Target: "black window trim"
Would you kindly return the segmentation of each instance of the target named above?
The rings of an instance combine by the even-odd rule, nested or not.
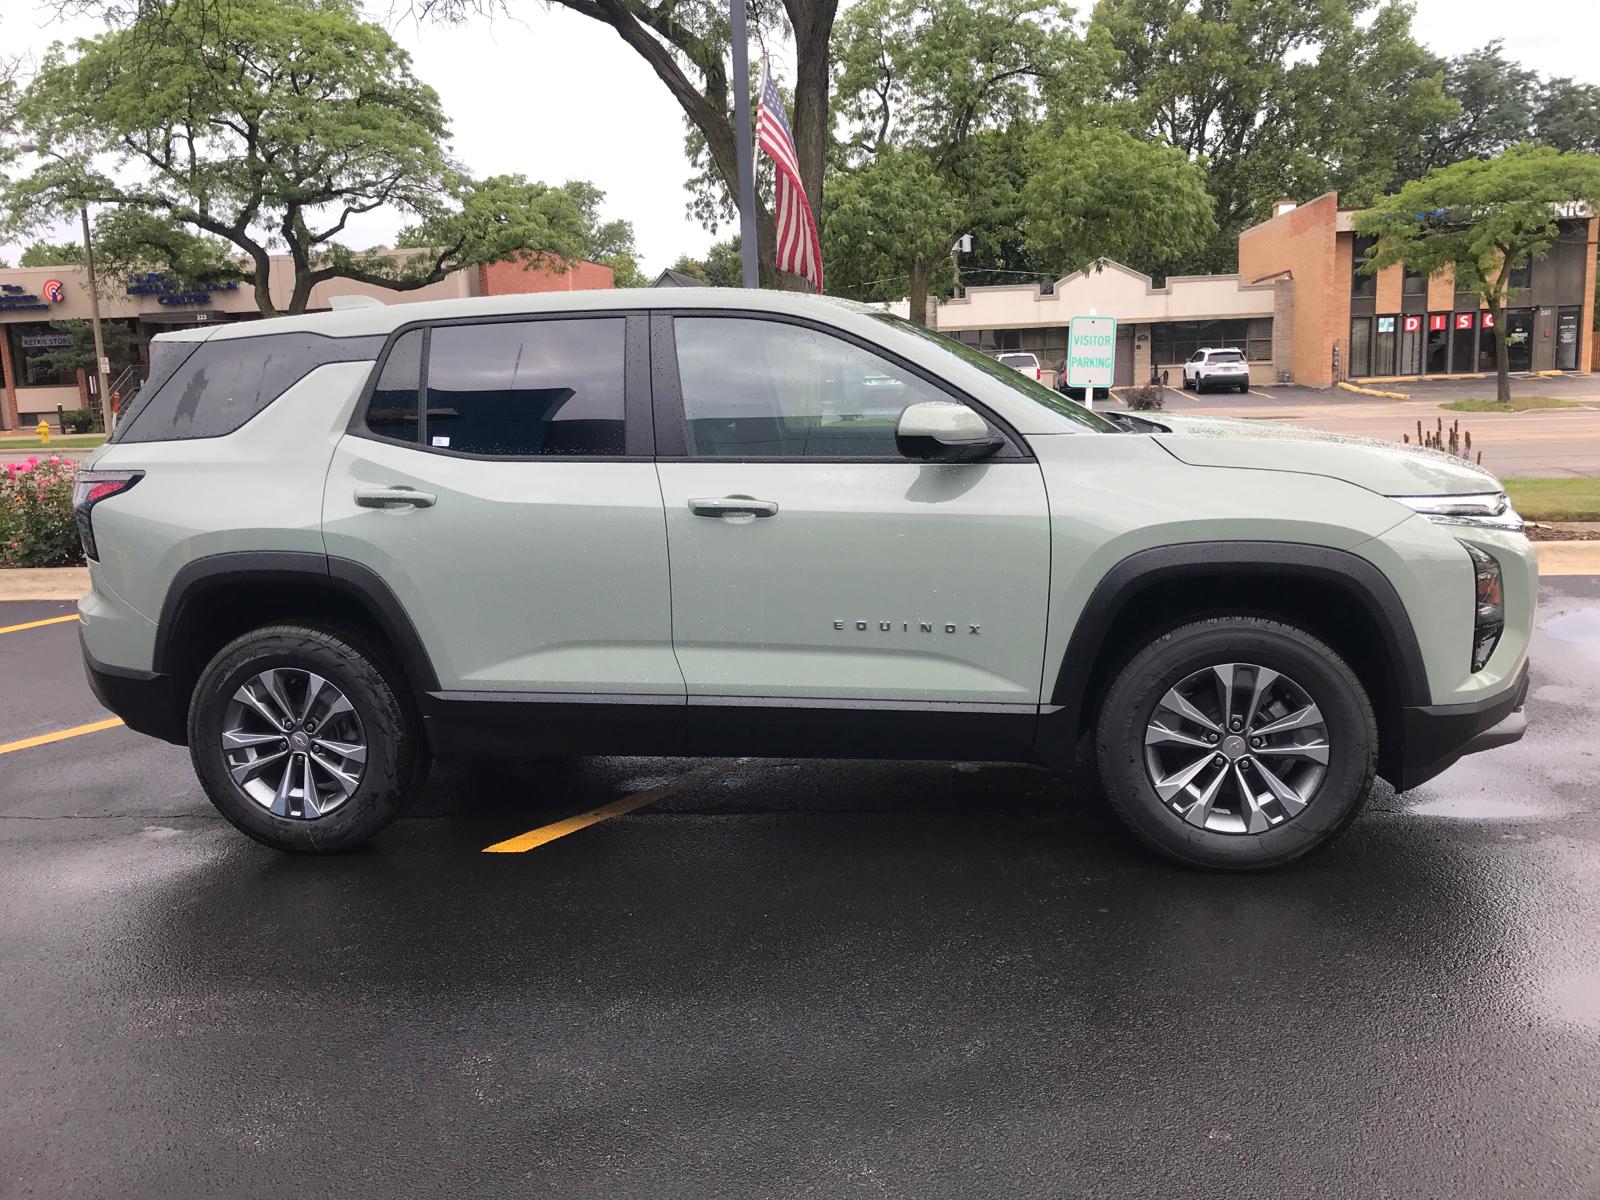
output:
[[[749,318],[797,326],[832,336],[882,358],[978,412],[1007,440],[1007,448],[977,462],[1023,463],[1036,461],[1028,444],[1014,428],[990,407],[940,376],[870,339],[820,320],[767,310],[734,308],[650,309],[651,374],[655,403],[657,461],[740,464],[786,463],[837,464],[867,463],[920,464],[920,460],[896,456],[827,455],[719,456],[689,454],[673,323],[679,317]]]
[[[481,461],[539,463],[570,462],[596,463],[654,461],[655,435],[651,396],[648,309],[602,309],[575,311],[500,314],[418,320],[399,326],[389,335],[346,428],[347,435],[436,455]],[[538,320],[624,319],[623,397],[625,453],[621,455],[504,455],[459,450],[428,445],[426,398],[432,329],[451,326],[524,323]],[[418,437],[416,441],[388,437],[369,430],[365,418],[389,356],[402,336],[415,330],[424,331],[418,394]]]

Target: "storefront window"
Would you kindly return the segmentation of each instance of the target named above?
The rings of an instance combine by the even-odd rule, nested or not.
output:
[[[1425,374],[1446,374],[1449,370],[1449,356],[1451,313],[1432,313],[1427,315],[1427,324],[1425,358]]]
[[[1507,310],[1505,314],[1506,322],[1505,335],[1510,371],[1524,372],[1532,370],[1532,356],[1534,313],[1532,309],[1523,308]]]
[[[1582,310],[1575,307],[1564,307],[1558,311],[1555,363],[1557,370],[1578,370],[1579,340],[1579,324]]]
[[[1498,371],[1497,340],[1499,332],[1495,327],[1492,313],[1486,311],[1479,314],[1478,371],[1483,372],[1494,372]]]
[[[94,372],[95,360],[92,327],[88,321],[61,320],[48,322],[18,323],[7,326],[17,384],[21,387],[76,386],[78,368]],[[109,319],[102,322],[102,333],[113,379],[125,368],[140,361],[139,346],[143,340],[138,334],[136,321]]]
[[[1455,374],[1475,372],[1477,361],[1476,341],[1478,332],[1475,312],[1458,312],[1451,315],[1452,329],[1452,348],[1449,372]]]
[[[1199,348],[1235,348],[1241,350],[1249,361],[1272,361],[1272,317],[1246,319],[1197,322],[1165,322],[1152,324],[1152,362],[1157,365],[1172,365],[1187,361]]]
[[[1403,375],[1420,375],[1422,372],[1426,317],[1422,315],[1405,315],[1401,319],[1400,345],[1396,373]]]
[[[1348,348],[1348,361],[1345,374],[1352,378],[1371,375],[1371,332],[1373,319],[1369,317],[1352,318]]]
[[[1376,335],[1373,346],[1372,375],[1391,375],[1395,373],[1395,361],[1397,345],[1397,330],[1398,316],[1391,315],[1376,317]]]

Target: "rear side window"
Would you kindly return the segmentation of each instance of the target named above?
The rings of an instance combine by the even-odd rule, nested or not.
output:
[[[366,419],[369,430],[378,436],[411,442],[417,441],[419,436],[418,421],[424,330],[416,329],[403,334],[390,350],[367,410]]]
[[[313,334],[295,333],[224,339],[203,343],[154,389],[146,388],[147,398],[126,419],[115,440],[119,442],[146,442],[220,437],[236,431],[314,369],[327,363],[376,359],[383,338],[331,338]]]
[[[624,454],[624,352],[625,318],[582,318],[440,326],[432,328],[427,353],[425,444],[433,448],[500,457],[576,456],[620,456]]]

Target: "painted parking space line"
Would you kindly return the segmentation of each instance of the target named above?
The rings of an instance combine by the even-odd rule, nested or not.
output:
[[[58,731],[0,745],[0,755],[36,746],[55,742],[123,725],[122,718],[111,718],[105,720]]]
[[[748,760],[743,758],[717,764],[691,772],[660,786],[631,794],[599,808],[535,829],[484,848],[483,853],[522,853],[616,816],[622,815],[716,777],[727,773]]]
[[[1276,398],[1264,393],[1258,391],[1254,389],[1250,389],[1248,394],[1253,394],[1267,399],[1276,402]]]
[[[0,628],[0,634],[5,634],[50,625],[79,620],[78,614],[74,613],[69,615],[12,625]]]

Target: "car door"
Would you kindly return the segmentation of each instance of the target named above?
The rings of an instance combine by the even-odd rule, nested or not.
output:
[[[1049,578],[1049,519],[1041,472],[1021,438],[1007,434],[1004,450],[980,462],[931,462],[909,459],[896,448],[895,425],[908,404],[953,398],[940,382],[839,331],[795,320],[704,312],[653,317],[659,475],[665,504],[671,574],[674,649],[688,689],[690,745],[699,752],[880,754],[885,757],[985,752],[977,743],[995,738],[1011,750],[1030,740],[1039,697]]]
[[[336,450],[325,489],[323,529],[330,557],[354,561],[376,573],[390,588],[420,633],[446,700],[546,699],[593,702],[606,697],[642,697],[682,708],[684,685],[671,648],[670,601],[662,505],[652,457],[646,317],[601,313],[441,323],[403,333],[390,344],[370,397]]]

